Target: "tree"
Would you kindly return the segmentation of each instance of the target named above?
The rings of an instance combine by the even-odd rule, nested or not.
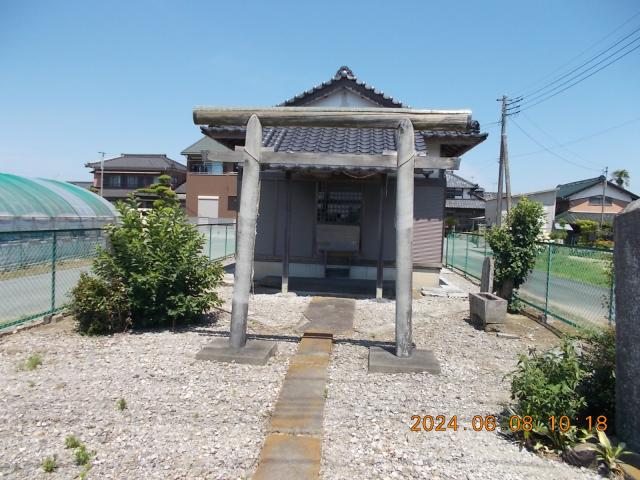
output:
[[[177,194],[171,189],[171,177],[168,175],[162,175],[158,177],[158,182],[151,185],[145,188],[141,188],[136,191],[136,195],[140,197],[150,196],[154,198],[153,204],[154,208],[173,207],[178,204]]]
[[[619,169],[612,172],[612,179],[617,185],[621,187],[623,186],[628,187],[630,183],[630,176],[629,172],[625,169]]]
[[[525,197],[521,199],[515,207],[508,213],[504,225],[499,228],[494,226],[488,231],[487,240],[493,252],[495,269],[494,283],[497,289],[498,295],[511,303],[513,290],[519,288],[525,281],[529,273],[533,270],[539,249],[536,242],[541,234],[544,212],[542,204],[530,200]]]
[[[89,334],[109,334],[129,328],[165,327],[188,323],[196,320],[213,306],[221,305],[221,301],[215,290],[222,280],[223,272],[221,264],[210,260],[202,254],[205,239],[194,225],[190,224],[175,198],[175,193],[161,183],[155,190],[158,196],[151,211],[142,212],[134,198],[116,204],[120,215],[120,224],[106,226],[109,248],[100,250],[92,266],[93,275],[83,274],[72,293],[71,311],[75,315],[79,331]]]

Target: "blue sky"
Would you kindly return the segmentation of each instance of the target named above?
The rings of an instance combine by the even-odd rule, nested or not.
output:
[[[84,163],[97,160],[99,150],[115,156],[121,153],[166,153],[175,160],[184,161],[178,152],[200,138],[199,129],[192,123],[191,110],[195,105],[274,105],[330,78],[341,65],[349,65],[359,78],[416,108],[470,108],[491,137],[463,158],[462,173],[491,191],[496,186],[499,127],[489,124],[499,119],[498,97],[535,89],[536,82],[587,49],[573,64],[597,52],[640,24],[640,15],[603,42],[593,45],[640,10],[637,0],[517,2],[513,1],[316,2],[112,1],[15,1],[0,2],[0,171],[68,180],[89,179]],[[542,149],[510,123],[509,132],[513,192],[525,192],[552,187],[556,184],[596,176],[605,165],[630,170],[633,190],[640,191],[640,158],[637,140],[640,129],[640,49],[582,83],[516,117],[518,125],[546,147],[571,141],[626,123],[607,133],[551,150],[563,159],[544,151],[527,155]]]

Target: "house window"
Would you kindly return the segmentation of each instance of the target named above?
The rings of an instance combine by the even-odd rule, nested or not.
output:
[[[138,184],[138,177],[134,175],[128,175],[124,178],[126,178],[126,187],[129,188],[137,188]]]
[[[453,199],[457,198],[459,199],[463,198],[463,189],[461,188],[448,188],[446,191],[446,198],[449,199]]]
[[[121,179],[120,175],[105,175],[104,184],[108,187],[113,187],[117,188],[121,186]]]
[[[612,205],[612,201],[611,197],[604,197],[604,203],[603,200],[603,196],[599,195],[600,196],[595,196],[589,197],[589,205],[594,205],[599,206],[606,205],[604,206],[611,205]]]
[[[238,209],[238,200],[237,196],[228,196],[227,199],[227,210],[232,211],[237,211]]]
[[[319,184],[317,200],[317,219],[318,223],[322,223],[352,225],[359,225],[360,221],[362,204],[362,191],[339,191],[331,190],[327,184]]]

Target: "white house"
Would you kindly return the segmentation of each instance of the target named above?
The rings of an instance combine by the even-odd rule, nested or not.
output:
[[[548,237],[551,233],[553,229],[556,209],[556,196],[558,188],[552,189],[520,194],[512,195],[512,206],[515,206],[521,199],[525,197],[531,200],[542,204],[544,212],[543,236]],[[496,224],[497,216],[497,198],[485,200],[485,214],[487,226],[491,226]],[[506,196],[504,196],[502,203],[502,216],[503,222],[506,215]]]

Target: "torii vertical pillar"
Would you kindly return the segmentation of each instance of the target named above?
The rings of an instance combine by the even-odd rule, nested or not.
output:
[[[237,225],[237,246],[230,332],[230,339],[217,339],[206,345],[195,358],[209,360],[264,365],[276,349],[276,344],[272,342],[252,340],[247,341],[247,324],[249,297],[252,281],[257,218],[260,193],[260,153],[262,146],[262,127],[259,119],[255,114],[248,120],[244,152],[241,197]]]
[[[396,336],[395,352],[378,347],[371,347],[369,355],[369,372],[380,372],[393,373],[426,371],[432,373],[440,373],[439,365],[431,351],[415,349],[412,340],[412,281],[413,271],[412,252],[414,213],[414,171],[416,151],[413,124],[407,119],[403,119],[397,128],[396,134],[397,156],[396,195],[396,278],[395,282],[396,298],[395,330]]]

